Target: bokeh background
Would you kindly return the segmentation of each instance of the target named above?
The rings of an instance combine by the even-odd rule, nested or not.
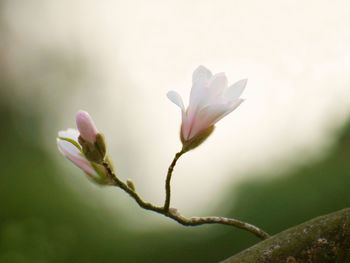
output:
[[[145,199],[161,205],[164,198],[164,181],[168,165],[181,146],[179,141],[180,111],[164,96],[168,90],[176,90],[188,101],[192,71],[199,65],[205,65],[215,73],[225,71],[231,83],[243,78],[249,78],[248,85],[243,97],[247,99],[236,111],[218,123],[215,133],[200,147],[182,157],[175,169],[172,186],[172,204],[187,216],[215,215],[233,217],[253,223],[272,234],[317,216],[350,206],[350,74],[350,6],[348,1],[275,1],[241,0],[193,1],[29,0],[0,0],[0,166],[0,262],[218,262],[258,242],[252,234],[226,226],[214,225],[188,228],[154,213],[141,210],[122,190],[111,188],[102,188],[91,184],[80,171],[57,152],[55,137],[58,130],[76,126],[74,119],[77,110],[84,109],[90,112],[98,127],[106,136],[110,152],[120,178],[133,180],[139,193]]]

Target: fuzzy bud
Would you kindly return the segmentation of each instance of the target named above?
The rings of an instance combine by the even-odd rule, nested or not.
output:
[[[78,138],[79,142],[82,147],[82,151],[84,155],[89,161],[94,162],[99,164],[102,163],[105,158],[106,154],[106,146],[105,142],[104,137],[100,132],[96,136],[96,141],[93,143],[90,142],[85,140],[81,135]]]
[[[128,178],[126,182],[128,187],[134,191],[136,190],[136,189],[133,182],[129,179]]]

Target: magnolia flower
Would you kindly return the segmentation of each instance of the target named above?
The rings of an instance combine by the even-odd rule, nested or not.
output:
[[[94,162],[91,158],[91,156],[101,156],[101,152],[98,146],[97,142],[102,135],[99,134],[91,118],[87,112],[83,111],[79,111],[76,116],[76,120],[79,131],[74,129],[68,129],[64,131],[58,131],[57,145],[60,152],[76,165],[80,168],[92,179],[96,182],[100,184],[106,184],[106,170],[101,164]],[[105,145],[104,148],[103,158],[105,154]],[[104,146],[104,139],[102,143]]]
[[[216,123],[239,106],[244,100],[239,98],[243,91],[247,83],[247,79],[243,79],[228,87],[228,82],[225,73],[220,73],[213,75],[208,69],[203,66],[199,66],[194,72],[192,78],[192,86],[189,105],[187,109],[185,109],[181,96],[175,91],[171,91],[167,93],[167,97],[175,104],[180,107],[182,114],[181,137],[184,144],[189,141],[195,140],[197,135],[198,136],[204,132],[206,137],[210,135]]]

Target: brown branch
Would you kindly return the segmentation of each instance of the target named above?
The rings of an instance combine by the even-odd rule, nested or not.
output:
[[[168,170],[168,173],[166,181],[166,198],[165,205],[162,207],[156,206],[150,203],[143,201],[140,196],[136,193],[134,189],[123,182],[116,176],[111,166],[109,160],[102,163],[106,170],[112,185],[119,187],[129,194],[138,204],[141,207],[147,210],[153,211],[161,214],[172,219],[185,226],[196,226],[206,224],[223,224],[237,227],[248,231],[254,234],[261,239],[265,239],[269,237],[267,233],[255,226],[236,219],[227,218],[223,217],[217,217],[213,216],[209,217],[195,217],[187,218],[181,215],[177,209],[173,208],[169,208],[170,200],[170,181],[172,172],[175,166],[178,159],[184,152],[180,151],[175,157]]]
[[[164,214],[164,215],[173,219],[179,223],[186,226],[197,226],[205,224],[222,224],[227,225],[234,226],[238,228],[246,230],[254,234],[258,237],[262,239],[266,239],[270,236],[268,234],[259,228],[255,226],[236,219],[221,217],[212,216],[208,217],[195,217],[187,218],[183,216],[179,213],[177,209],[172,208],[168,211],[171,213],[167,214]]]
[[[109,163],[110,162],[102,162],[103,165],[106,169],[108,173],[107,173],[109,177],[115,186],[119,187],[129,194],[138,204],[141,207],[145,209],[154,211],[159,213],[163,213],[164,209],[165,208],[161,207],[155,206],[150,203],[143,201],[140,197],[135,191],[135,190],[129,187],[116,176],[114,172]]]

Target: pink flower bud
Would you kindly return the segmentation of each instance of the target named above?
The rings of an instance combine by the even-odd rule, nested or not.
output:
[[[57,144],[59,151],[77,166],[84,171],[87,176],[95,183],[101,185],[106,185],[110,184],[108,177],[106,177],[107,172],[106,168],[99,164],[94,163],[88,160],[82,151],[82,145],[79,144],[79,132],[74,129],[68,129],[64,131],[59,131],[57,140]]]
[[[76,121],[77,127],[80,133],[80,136],[86,141],[93,143],[96,141],[96,136],[98,133],[98,131],[92,119],[89,114],[85,111],[81,110],[79,110],[76,115]]]

